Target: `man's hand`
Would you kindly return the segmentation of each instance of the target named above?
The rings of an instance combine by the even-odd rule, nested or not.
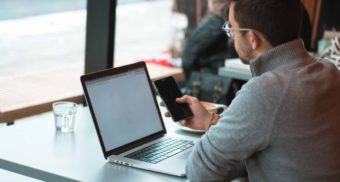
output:
[[[197,98],[186,95],[184,96],[176,99],[176,102],[181,103],[187,103],[192,111],[194,115],[192,118],[189,118],[185,120],[180,121],[181,124],[190,128],[195,129],[201,130],[205,130],[205,131],[209,129],[209,124],[211,117],[211,115],[203,106]],[[170,113],[166,111],[165,115],[166,117],[170,117]],[[164,106],[164,102],[161,102],[160,105],[163,106]]]

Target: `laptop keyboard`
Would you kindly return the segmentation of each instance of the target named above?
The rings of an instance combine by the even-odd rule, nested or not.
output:
[[[151,163],[155,164],[168,158],[189,148],[193,146],[195,144],[191,141],[183,140],[178,139],[166,138],[164,139],[159,141],[147,147],[141,149],[125,156],[126,157]]]

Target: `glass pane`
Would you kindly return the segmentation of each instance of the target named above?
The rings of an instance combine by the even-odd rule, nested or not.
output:
[[[85,35],[86,13],[86,0],[0,0],[0,86],[0,122],[18,119],[15,117],[21,117],[34,114],[51,109],[45,104],[55,100],[60,100],[73,97],[82,93],[79,81],[79,76],[83,73],[84,65]],[[26,110],[21,113],[12,113],[11,117],[7,117],[6,112],[39,105],[44,106],[31,110],[28,114]]]
[[[171,30],[172,7],[173,0],[151,0],[147,1],[139,0],[119,0],[116,11],[116,20],[115,51],[114,66],[117,66],[143,60],[148,60],[158,58],[165,55],[170,45],[172,29]]]
[[[128,0],[118,0],[118,5],[116,9],[116,22],[114,62],[114,66],[118,66],[140,61],[145,61],[148,63],[153,63],[165,67],[177,67],[179,72],[181,72],[181,55],[187,39],[192,31],[207,13],[208,9],[208,0]]]
[[[41,71],[45,71],[59,68],[64,66],[78,64],[78,67],[83,67],[84,59],[86,11],[84,11],[86,0],[60,0],[56,1],[36,0],[0,0],[0,53],[1,57],[0,66],[0,79],[9,78],[18,75],[22,75]]]

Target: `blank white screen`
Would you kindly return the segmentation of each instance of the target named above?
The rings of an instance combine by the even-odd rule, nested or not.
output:
[[[106,151],[108,151],[144,137],[162,130],[161,118],[159,116],[148,81],[144,68],[141,68],[136,70],[117,75],[94,81],[86,82],[88,92],[95,115],[103,141]]]

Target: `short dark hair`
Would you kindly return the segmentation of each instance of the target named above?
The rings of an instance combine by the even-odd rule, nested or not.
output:
[[[301,26],[302,20],[302,5],[300,0],[231,0],[236,3],[234,7],[235,19],[241,28],[248,28],[253,29],[260,32],[264,35],[266,40],[274,47],[293,40],[298,38],[300,33]]]

